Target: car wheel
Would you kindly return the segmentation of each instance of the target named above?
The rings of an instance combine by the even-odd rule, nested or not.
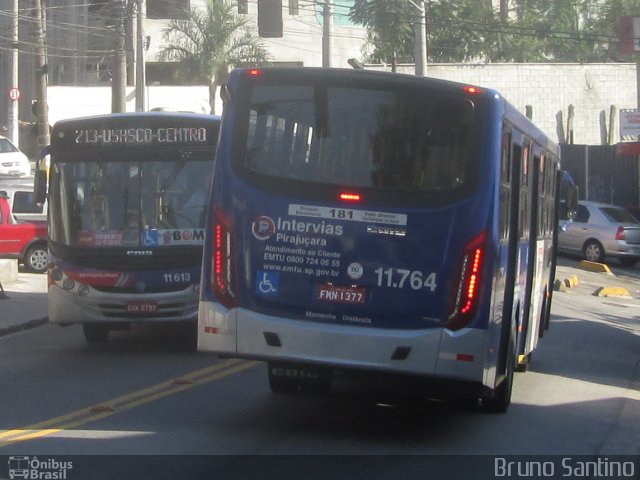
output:
[[[598,241],[594,240],[590,240],[584,244],[583,252],[585,257],[588,261],[603,263],[605,256],[604,248]]]
[[[38,244],[29,248],[25,256],[24,262],[27,269],[33,272],[38,273],[43,273],[46,271],[48,263],[48,253],[47,248],[45,244]]]

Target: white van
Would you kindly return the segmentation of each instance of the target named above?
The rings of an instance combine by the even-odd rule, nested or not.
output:
[[[33,178],[28,177],[18,180],[0,180],[0,194],[8,197],[11,208],[15,218],[20,221],[47,221],[47,201],[42,205],[35,204]]]

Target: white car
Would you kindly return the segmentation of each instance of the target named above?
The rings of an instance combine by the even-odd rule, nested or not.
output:
[[[27,156],[22,152],[6,137],[0,136],[0,178],[5,177],[23,177],[31,175],[31,164]]]

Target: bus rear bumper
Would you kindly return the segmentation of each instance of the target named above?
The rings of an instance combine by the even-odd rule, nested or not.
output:
[[[201,302],[199,312],[198,339],[198,350],[235,357],[273,361],[322,365],[337,369],[356,369],[404,374],[474,382],[482,382],[484,361],[483,352],[485,332],[470,329],[453,336],[441,328],[414,330],[399,330],[330,324],[268,316],[240,308],[228,310],[217,303]]]

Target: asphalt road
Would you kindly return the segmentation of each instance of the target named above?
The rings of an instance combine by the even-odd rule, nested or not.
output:
[[[475,468],[474,461],[490,462],[507,455],[600,456],[630,455],[633,460],[640,457],[640,323],[640,281],[634,269],[620,277],[633,294],[632,298],[604,298],[593,296],[591,281],[554,296],[551,330],[542,340],[528,372],[516,374],[512,406],[506,415],[480,413],[452,404],[423,399],[390,401],[389,392],[366,385],[343,384],[326,397],[282,397],[269,392],[264,364],[218,358],[185,350],[174,343],[174,332],[144,329],[114,333],[105,345],[86,345],[80,327],[44,326],[0,338],[0,455],[59,459],[72,454],[77,469],[66,478],[215,478],[238,478],[243,471],[251,478],[284,478],[284,472],[294,477],[309,468],[305,478],[335,478],[352,468],[364,478],[409,478],[428,469],[444,455],[480,455],[467,461],[448,463],[434,468],[455,468],[455,473]],[[160,455],[113,462],[78,455]],[[282,476],[265,475],[265,468],[275,468]],[[0,479],[9,477],[0,461]],[[572,271],[560,265],[560,276]],[[327,464],[325,455],[337,456]]]

